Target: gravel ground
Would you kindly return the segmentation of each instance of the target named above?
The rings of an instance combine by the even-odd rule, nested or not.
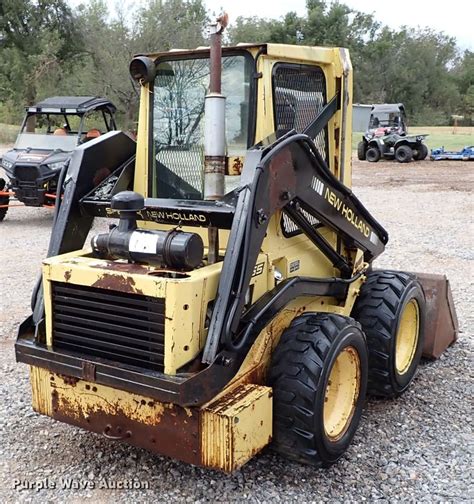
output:
[[[256,502],[293,501],[425,501],[468,502],[474,500],[472,482],[472,388],[473,264],[473,163],[413,163],[407,166],[386,162],[375,164],[354,162],[354,188],[359,197],[390,232],[391,238],[385,254],[377,261],[377,266],[447,274],[451,282],[461,329],[460,340],[436,362],[424,363],[411,388],[398,401],[370,400],[351,448],[338,464],[326,470],[318,470],[287,461],[267,449],[231,476],[190,466],[125,445],[107,441],[101,437],[38,415],[32,411],[27,367],[15,364],[13,346],[17,325],[29,314],[29,300],[41,258],[45,255],[52,218],[51,211],[44,209],[12,209],[1,226],[0,255],[0,283],[3,287],[0,299],[0,362],[2,373],[0,384],[1,413],[0,418],[0,501],[6,502],[78,502],[91,499],[95,502],[149,502],[164,501],[195,502],[248,500]],[[106,482],[111,486],[130,481],[150,488],[131,490],[100,488]],[[63,489],[62,485],[72,480],[85,489]],[[21,488],[14,489],[16,479],[20,481]],[[29,483],[34,489],[21,489]]]

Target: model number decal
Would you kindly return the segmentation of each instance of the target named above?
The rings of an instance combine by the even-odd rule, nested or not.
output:
[[[264,262],[256,264],[253,270],[252,277],[254,277],[262,274],[264,270]]]
[[[292,273],[300,269],[300,260],[294,260],[296,261],[292,261],[289,265],[289,272]]]

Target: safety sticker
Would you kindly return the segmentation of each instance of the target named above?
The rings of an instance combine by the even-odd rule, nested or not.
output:
[[[143,253],[156,254],[158,238],[158,236],[153,234],[140,231],[136,231],[131,234],[129,245],[129,251]]]

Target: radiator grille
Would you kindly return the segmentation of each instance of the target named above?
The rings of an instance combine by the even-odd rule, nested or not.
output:
[[[14,174],[20,185],[23,182],[36,182],[39,176],[39,169],[35,166],[29,166],[17,165],[14,170]]]
[[[164,367],[164,334],[165,312],[164,299],[76,285],[59,283],[54,282],[52,286],[53,312],[53,347],[138,367],[150,369],[162,372]]]

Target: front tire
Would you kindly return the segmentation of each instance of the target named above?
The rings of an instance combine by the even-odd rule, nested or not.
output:
[[[352,313],[353,317],[359,321],[366,336],[369,352],[369,370],[368,393],[376,396],[395,397],[404,392],[414,378],[421,356],[423,345],[425,317],[425,298],[421,285],[414,275],[402,272],[383,270],[370,272],[366,282],[362,287]]]
[[[370,147],[366,152],[366,160],[369,162],[378,162],[381,156],[380,151],[378,148],[374,147]]]
[[[365,337],[359,324],[351,318],[328,313],[306,313],[294,319],[290,326],[284,331],[272,358],[269,374],[269,383],[273,388],[274,437],[272,447],[277,451],[294,460],[316,466],[327,466],[336,462],[348,448],[359,424],[365,398],[368,372],[368,356]]]
[[[360,160],[362,161],[366,159],[366,144],[364,141],[360,141],[362,142],[359,142],[357,148],[357,152],[358,160]]]
[[[8,209],[9,200],[9,196],[0,196],[0,222],[3,221],[7,213]],[[0,191],[4,191],[6,186],[6,182],[4,178],[0,178]]]

